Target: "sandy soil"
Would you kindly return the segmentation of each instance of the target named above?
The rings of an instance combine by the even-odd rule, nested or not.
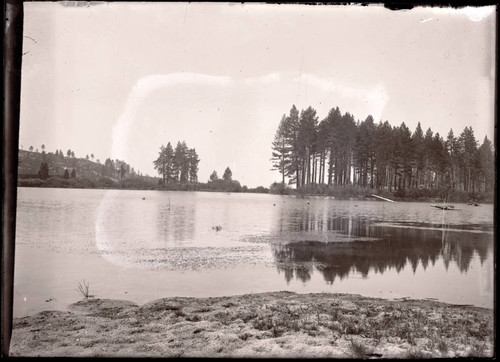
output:
[[[289,291],[214,298],[168,298],[154,301],[141,306],[124,300],[91,299],[72,304],[69,311],[45,311],[32,316],[14,319],[10,356],[159,357],[291,357],[314,358],[319,357],[342,358],[398,358],[480,356],[494,356],[494,310],[467,306],[457,306],[426,300],[399,300],[391,301],[344,294],[297,294]]]

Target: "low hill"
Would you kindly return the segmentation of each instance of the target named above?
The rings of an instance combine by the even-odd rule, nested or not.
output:
[[[19,150],[18,157],[18,186],[55,187],[101,187],[152,188],[158,184],[158,178],[154,177],[138,175],[126,164],[126,172],[121,176],[120,169],[113,165],[106,165],[88,160],[83,158],[69,157],[52,153],[43,153]],[[43,162],[47,163],[49,171],[49,180],[39,180],[38,173]],[[64,179],[65,169],[70,173],[75,170],[75,180],[60,180]]]
[[[37,174],[40,168],[41,162],[47,162],[50,176],[63,176],[66,168],[70,173],[74,168],[78,177],[94,180],[105,175],[105,167],[104,165],[81,158],[59,156],[51,152],[47,153],[32,152],[19,149],[18,174],[21,178],[26,178],[26,176],[33,176]]]
[[[239,182],[235,180],[228,181],[222,180],[211,181],[206,183],[197,182],[181,183],[170,183],[163,186],[159,177],[155,177],[138,175],[129,165],[119,160],[112,161],[108,158],[104,164],[94,162],[83,158],[69,157],[50,152],[44,153],[19,150],[18,171],[18,186],[23,187],[75,188],[138,189],[151,189],[171,191],[194,191],[245,192],[268,193],[268,189],[261,186],[252,190],[245,186],[241,186]],[[48,177],[43,179],[38,175],[41,165],[46,162],[48,166]],[[73,169],[76,177],[64,177],[66,169],[71,176]]]

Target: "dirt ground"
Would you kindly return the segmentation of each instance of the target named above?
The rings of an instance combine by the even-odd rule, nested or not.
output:
[[[70,311],[45,311],[32,316],[14,319],[10,356],[125,357],[205,357],[310,358],[401,358],[490,357],[494,355],[494,310],[467,306],[457,306],[426,300],[384,300],[344,294],[297,294],[289,291],[214,298],[169,298],[157,300],[141,306],[122,300],[95,299],[83,300],[70,306]]]

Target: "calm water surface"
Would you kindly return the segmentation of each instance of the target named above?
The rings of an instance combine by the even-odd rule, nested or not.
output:
[[[283,290],[299,292],[344,292],[384,298],[432,298],[451,303],[493,307],[494,254],[493,205],[473,206],[454,204],[458,211],[444,211],[433,208],[427,203],[345,200],[323,197],[303,197],[254,194],[203,193],[118,190],[94,190],[19,188],[17,212],[14,315],[21,316],[49,309],[62,309],[79,300],[78,283],[85,279],[95,297],[126,299],[141,303],[168,296],[206,297]]]

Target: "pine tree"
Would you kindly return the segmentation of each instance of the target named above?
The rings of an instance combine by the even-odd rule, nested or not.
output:
[[[452,129],[450,129],[447,138],[445,145],[447,154],[449,160],[450,166],[450,181],[452,189],[460,186],[457,183],[457,174],[459,169],[460,159],[460,146],[456,137],[455,137]]]
[[[163,145],[160,147],[160,151],[158,157],[154,162],[153,160],[154,167],[162,178],[162,183],[164,187],[166,183],[167,171],[167,162],[166,153],[166,149]]]
[[[198,165],[200,161],[195,149],[193,147],[192,149],[188,149],[188,153],[189,173],[189,182],[198,182],[198,175],[197,177],[198,169]]]
[[[273,162],[272,166],[272,170],[277,170],[281,173],[282,177],[282,184],[285,184],[285,178],[287,175],[287,170],[289,170],[292,160],[291,156],[292,146],[290,142],[289,133],[287,129],[288,123],[286,115],[283,115],[275,135],[274,139],[272,143],[272,154],[271,161]]]
[[[124,163],[122,163],[124,162],[120,163],[119,171],[120,179],[123,179],[124,176],[127,171]]]
[[[172,177],[175,182],[186,182],[188,175],[188,169],[186,166],[186,152],[187,148],[185,142],[178,141],[174,152],[173,163],[173,173]]]
[[[392,153],[392,149],[393,131],[391,126],[388,121],[383,122],[381,121],[377,126],[375,132],[375,158],[377,163],[376,170],[376,176],[377,180],[376,185],[377,188],[387,187],[392,191],[392,170],[390,166],[390,160]]]
[[[170,142],[168,142],[166,147],[164,151],[165,155],[166,169],[165,168],[166,174],[166,182],[169,183],[173,181],[174,181],[174,151],[172,146]]]
[[[397,143],[399,150],[401,173],[402,171],[401,180],[401,184],[399,188],[406,189],[411,183],[411,172],[413,149],[412,141],[411,132],[404,122],[402,123],[397,131]]]
[[[483,186],[484,191],[488,192],[494,190],[495,172],[493,146],[492,142],[485,136],[482,144],[479,148],[477,153],[478,157],[479,172],[480,180]]]
[[[181,143],[181,155],[180,160],[181,158],[180,166],[179,181],[182,183],[187,183],[189,180],[189,171],[190,167],[189,160],[188,148],[184,140]]]
[[[226,181],[232,181],[232,172],[229,167],[227,167],[224,172],[223,176],[223,180]]]
[[[336,165],[339,166],[340,154],[340,148],[342,140],[345,136],[341,134],[341,129],[340,125],[342,117],[342,115],[339,108],[337,107],[331,109],[328,114],[326,118],[322,122],[326,125],[322,126],[327,130],[321,133],[326,133],[326,146],[325,146],[328,150],[329,157],[328,162],[328,184],[331,185],[334,183],[336,170]]]
[[[39,169],[38,174],[39,177],[44,180],[48,178],[49,176],[49,168],[47,162],[42,162]]]
[[[477,150],[477,144],[472,127],[465,127],[459,138],[459,141],[461,150],[461,154],[463,161],[463,169],[464,187],[465,191],[474,191],[473,176],[474,169],[475,163],[475,154]]]
[[[300,185],[301,175],[301,162],[299,156],[298,132],[299,128],[299,112],[295,105],[293,105],[290,110],[289,115],[286,119],[286,126],[284,127],[286,139],[287,144],[290,149],[290,162],[285,165],[286,176],[290,178],[290,182],[295,183],[298,188],[301,184]]]
[[[297,140],[298,150],[298,157],[301,161],[302,166],[301,185],[305,185],[311,183],[311,167],[312,163],[311,162],[315,149],[315,141],[317,129],[318,119],[316,112],[310,105],[306,110],[302,110],[300,114]]]
[[[375,139],[373,136],[375,133],[375,126],[372,115],[369,115],[365,121],[359,123],[357,127],[355,147],[354,148],[354,154],[355,168],[357,169],[358,181],[358,185],[365,187],[368,185],[368,180],[372,188],[374,184],[374,171]],[[343,148],[348,147],[345,144]]]
[[[422,175],[422,171],[424,167],[424,155],[425,151],[424,146],[424,137],[420,122],[418,122],[417,126],[412,136],[413,153],[412,158],[412,166],[415,170],[415,177],[413,178],[413,182],[411,186],[417,187],[423,182],[421,181]]]
[[[209,181],[213,181],[211,182],[219,180],[219,178],[217,172],[214,170],[210,176]]]

